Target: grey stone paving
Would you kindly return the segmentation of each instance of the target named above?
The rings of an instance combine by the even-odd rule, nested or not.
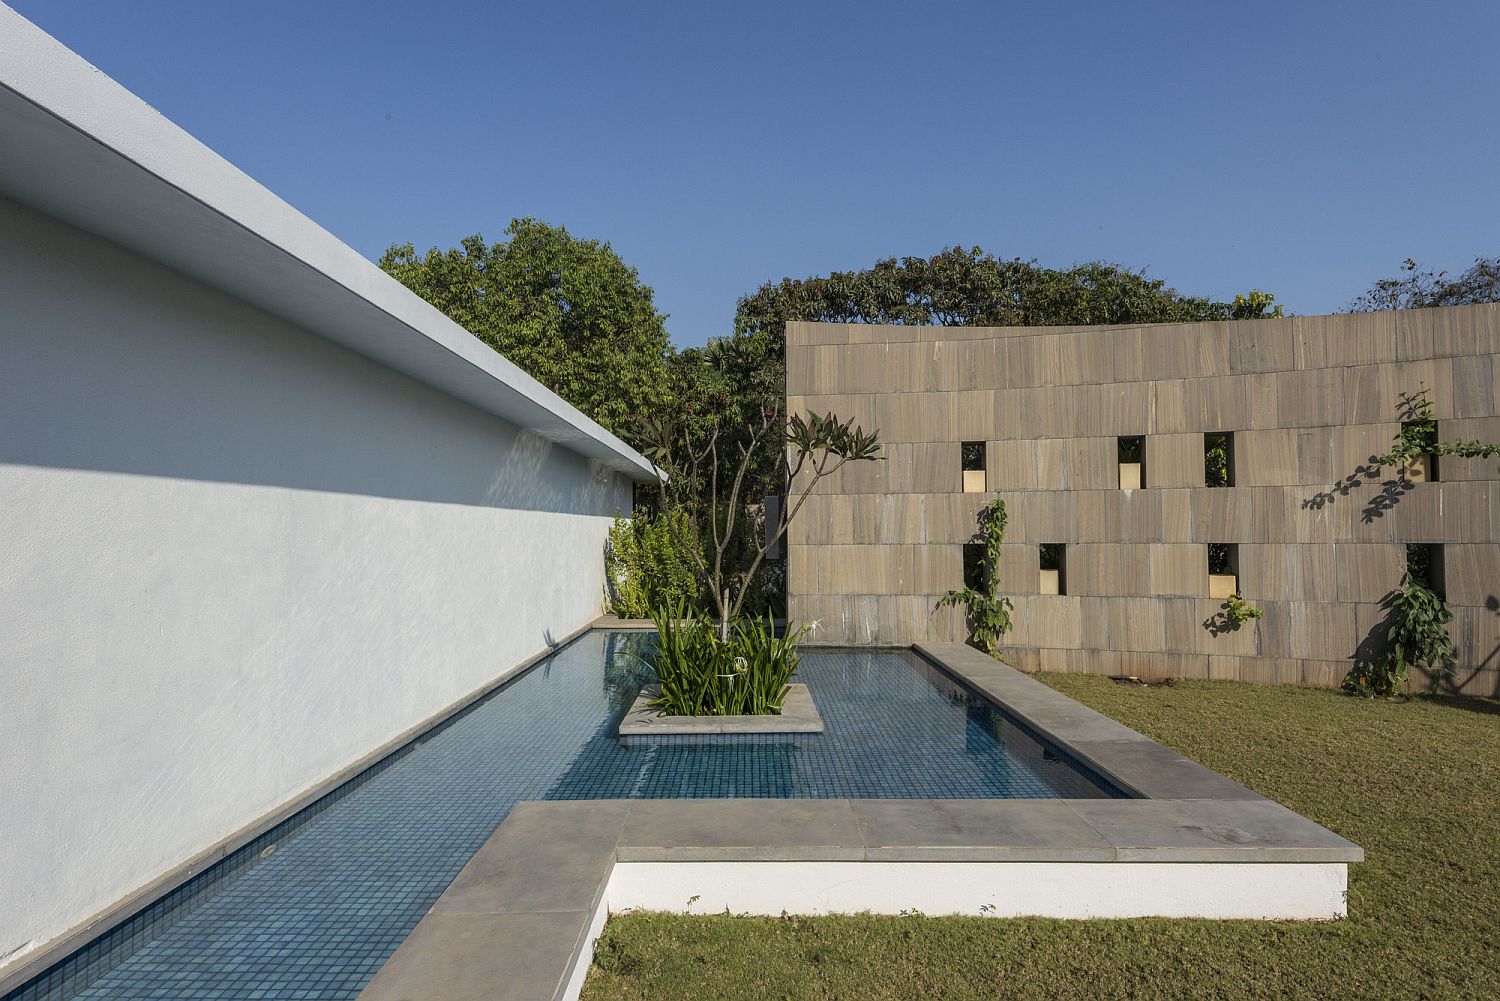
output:
[[[1313,822],[1103,716],[979,652],[958,644],[928,644],[916,648],[939,667],[1000,704],[1012,717],[1101,770],[1113,781],[1143,798],[1083,800],[906,800],[686,799],[525,803],[517,806],[359,998],[363,1000],[559,998],[585,949],[591,922],[615,861],[1258,862],[1349,863],[1363,860],[1363,850]]]

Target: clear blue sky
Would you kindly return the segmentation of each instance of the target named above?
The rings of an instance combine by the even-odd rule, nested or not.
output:
[[[654,288],[675,342],[686,345],[729,332],[736,298],[767,280],[860,268],[883,256],[929,255],[956,242],[1060,267],[1097,258],[1143,267],[1182,291],[1224,297],[1259,286],[1301,314],[1332,312],[1407,257],[1451,269],[1500,252],[1500,128],[1495,127],[1500,3],[1487,2],[1101,3],[596,3],[142,0],[6,0],[22,13],[360,251],[375,258],[392,242],[450,246],[476,230],[496,239],[511,217],[533,215],[611,244]]]

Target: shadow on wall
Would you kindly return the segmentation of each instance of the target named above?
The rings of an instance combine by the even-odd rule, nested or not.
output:
[[[1306,510],[1320,510],[1334,503],[1341,497],[1346,497],[1363,484],[1379,480],[1384,468],[1372,454],[1364,465],[1360,465],[1333,485],[1329,490],[1319,492],[1303,500],[1301,507]],[[1417,485],[1401,470],[1394,477],[1381,482],[1379,491],[1367,501],[1361,513],[1361,519],[1364,524],[1371,524],[1398,505],[1402,498]]]
[[[1382,605],[1387,607],[1386,611],[1359,642],[1351,658],[1351,674],[1363,671],[1373,673],[1385,662],[1390,646],[1387,637],[1395,616],[1388,608],[1388,604],[1391,594],[1387,594],[1382,600]]]
[[[1478,663],[1458,685],[1465,685],[1484,669],[1500,666],[1500,642]],[[1500,597],[1492,594],[1486,597],[1485,608],[1496,617],[1500,617]],[[1500,702],[1485,703],[1489,707],[1488,711],[1500,714]]]
[[[1396,507],[1405,495],[1411,492],[1417,484],[1409,475],[1410,463],[1417,463],[1419,468],[1427,469],[1423,461],[1434,461],[1441,455],[1455,455],[1465,458],[1488,458],[1500,453],[1500,446],[1476,440],[1443,442],[1439,440],[1433,412],[1434,406],[1426,387],[1413,392],[1403,392],[1397,407],[1402,429],[1393,440],[1391,451],[1382,456],[1373,455],[1326,491],[1320,491],[1302,502],[1303,509],[1319,510],[1335,502],[1338,497],[1347,496],[1363,483],[1377,480],[1387,464],[1395,469],[1395,477],[1383,481],[1378,492],[1366,504],[1361,516],[1363,524],[1371,524]]]
[[[354,494],[463,505],[608,515],[628,496],[618,477],[576,453],[104,241],[11,203],[0,202],[0,301],[5,302],[6,365],[0,366],[0,463]]]
[[[1389,610],[1371,628],[1360,642],[1351,658],[1351,673],[1376,667],[1384,663],[1390,645],[1387,638],[1393,622],[1393,613]],[[1463,693],[1481,673],[1500,662],[1500,643],[1480,661],[1467,670],[1455,664],[1456,674],[1444,687],[1448,693]],[[1466,708],[1500,714],[1500,702],[1466,699]],[[1500,596],[1488,595],[1484,607],[1493,614],[1500,617]],[[1394,591],[1382,598],[1382,604],[1388,607]],[[1482,698],[1489,698],[1494,694],[1488,690],[1476,693]]]

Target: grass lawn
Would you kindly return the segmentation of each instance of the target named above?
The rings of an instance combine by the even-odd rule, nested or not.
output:
[[[1040,680],[1323,824],[1364,847],[1368,861],[1351,868],[1350,919],[1326,924],[1148,919],[1081,921],[944,917],[853,916],[769,918],[631,913],[609,921],[584,993],[585,1001],[702,999],[1081,998],[1500,998],[1500,702],[1453,699],[1395,704],[1362,702],[1329,690],[1202,681],[1150,688],[1120,685],[1095,676],[1050,674]]]

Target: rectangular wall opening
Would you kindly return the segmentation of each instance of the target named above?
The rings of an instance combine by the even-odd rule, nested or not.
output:
[[[965,493],[982,493],[987,489],[986,480],[986,446],[984,441],[967,441],[961,443],[962,489]]]
[[[1119,472],[1119,489],[1138,489],[1146,486],[1146,476],[1144,460],[1144,436],[1125,436],[1117,438],[1117,457]]]
[[[1204,434],[1205,478],[1206,485],[1210,487],[1230,487],[1234,485],[1234,467],[1233,434],[1229,432]]]
[[[1239,592],[1238,573],[1238,548],[1237,544],[1209,543],[1207,547],[1207,563],[1209,591],[1209,598],[1223,599]]]
[[[964,587],[976,591],[983,591],[985,583],[984,565],[985,545],[977,543],[966,543],[962,548],[963,582]]]
[[[1432,591],[1441,597],[1445,597],[1444,564],[1444,547],[1440,544],[1413,543],[1406,545],[1406,567],[1413,580]]]
[[[1435,482],[1439,479],[1438,466],[1438,456],[1435,451],[1438,438],[1436,421],[1403,421],[1403,438],[1422,442],[1430,450],[1411,459],[1402,471],[1407,480],[1414,483],[1427,482]]]
[[[1065,565],[1066,555],[1065,545],[1061,543],[1045,543],[1040,545],[1040,571],[1039,594],[1066,594],[1066,569]]]

